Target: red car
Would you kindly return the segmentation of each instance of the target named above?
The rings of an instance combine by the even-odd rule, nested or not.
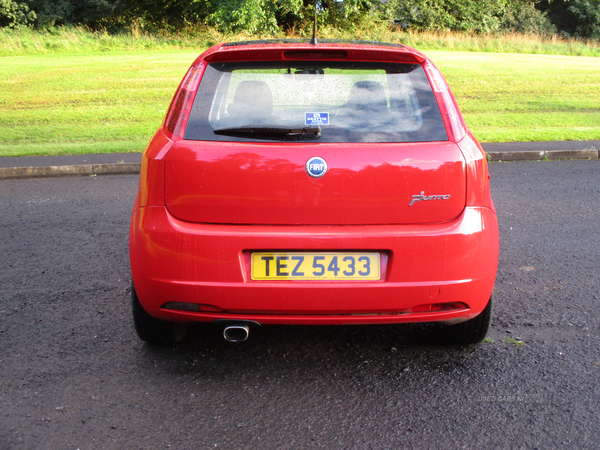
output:
[[[222,323],[226,340],[245,341],[252,324],[382,324],[436,321],[446,342],[464,344],[482,341],[489,327],[498,257],[498,225],[491,196],[486,157],[480,145],[467,128],[450,89],[434,64],[423,53],[399,44],[321,41],[316,45],[307,42],[279,40],[220,43],[199,56],[180,84],[164,121],[144,152],[138,193],[131,218],[130,255],[133,282],[132,297],[134,325],[140,338],[149,343],[172,343],[182,340],[189,322]]]

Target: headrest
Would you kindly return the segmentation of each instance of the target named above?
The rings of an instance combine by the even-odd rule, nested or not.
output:
[[[228,113],[237,115],[244,114],[255,115],[253,114],[266,115],[270,115],[273,111],[273,100],[272,93],[268,85],[263,81],[242,81],[237,87],[235,93],[233,103],[228,106]]]
[[[354,83],[351,89],[348,103],[358,109],[362,109],[375,111],[379,111],[387,109],[387,101],[384,88],[381,83],[373,81],[361,81]]]

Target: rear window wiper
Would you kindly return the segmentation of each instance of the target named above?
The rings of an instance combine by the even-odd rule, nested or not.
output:
[[[290,140],[294,141],[303,140],[315,140],[321,138],[321,127],[315,127],[292,128],[278,127],[268,127],[246,126],[239,127],[225,128],[214,130],[214,133],[219,135],[238,136],[242,137],[243,136],[258,139]]]

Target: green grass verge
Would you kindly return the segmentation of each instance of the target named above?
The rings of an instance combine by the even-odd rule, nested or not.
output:
[[[105,32],[92,32],[83,28],[75,27],[58,27],[47,30],[18,29],[0,28],[0,56],[67,54],[99,52],[159,50],[171,50],[194,49],[201,47],[208,47],[217,43],[221,35],[209,29],[203,29],[199,32],[191,34],[182,33],[174,35],[159,35],[135,33],[117,34],[109,34]]]
[[[188,67],[203,48],[193,50],[147,50],[16,56],[0,58],[0,156],[44,155],[141,151],[161,122],[175,89]],[[482,142],[565,140],[583,140],[600,139],[600,58],[566,56],[430,51],[429,55],[446,76],[470,127]]]
[[[177,33],[150,34],[134,27],[130,32],[118,34],[109,34],[105,32],[92,32],[82,27],[58,27],[47,30],[18,29],[0,28],[0,56],[34,55],[63,53],[68,54],[98,52],[158,50],[192,50],[208,47],[218,42],[235,41],[262,38],[307,38],[311,36],[312,29],[310,25],[291,34],[280,33],[276,36],[252,36],[244,34],[224,34],[211,27],[190,25],[185,29]],[[319,38],[328,39],[357,39],[405,44],[424,50],[442,50],[502,53],[548,54],[577,56],[600,56],[600,42],[576,39],[565,39],[555,35],[550,36],[528,35],[509,33],[493,35],[444,32],[405,32],[397,27],[391,27],[385,23],[369,20],[352,30],[342,30],[334,28],[324,28],[319,30]]]

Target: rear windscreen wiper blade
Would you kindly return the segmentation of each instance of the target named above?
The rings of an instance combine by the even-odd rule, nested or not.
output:
[[[315,127],[293,128],[273,127],[241,126],[243,127],[238,127],[226,128],[214,130],[214,134],[234,136],[245,136],[260,139],[268,139],[303,140],[315,140],[321,138],[321,127]]]

